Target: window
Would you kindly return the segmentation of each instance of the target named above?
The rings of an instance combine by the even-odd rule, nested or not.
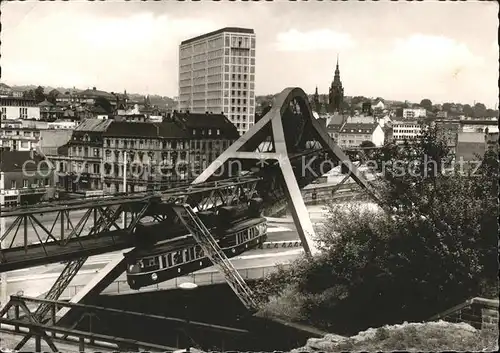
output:
[[[28,186],[28,181],[29,180],[25,179],[23,181],[23,188],[27,188]]]
[[[16,189],[16,182],[17,181],[13,180],[11,182],[11,189]]]

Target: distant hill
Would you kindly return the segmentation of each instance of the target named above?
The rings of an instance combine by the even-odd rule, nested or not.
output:
[[[150,95],[150,100],[151,104],[161,107],[166,107],[175,108],[176,102],[171,98],[166,96],[154,95]],[[83,89],[73,88],[61,87],[41,86],[44,87],[44,93],[47,94],[54,89],[55,89],[62,93],[69,91],[74,91],[79,92],[83,91],[88,88]],[[20,91],[35,90],[39,85],[12,85],[11,88],[15,90]],[[130,99],[141,102],[144,100],[145,96],[144,94],[131,93],[127,93]]]

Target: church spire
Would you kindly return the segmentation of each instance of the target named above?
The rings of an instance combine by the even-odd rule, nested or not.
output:
[[[339,112],[340,114],[342,108],[344,95],[344,91],[340,77],[339,62],[339,56],[337,53],[337,59],[334,77],[333,81],[330,87],[329,96],[329,107],[331,112]]]

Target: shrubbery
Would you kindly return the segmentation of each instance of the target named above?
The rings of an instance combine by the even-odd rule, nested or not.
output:
[[[313,324],[340,334],[352,334],[368,327],[375,327],[393,323],[424,320],[473,296],[497,297],[498,250],[497,203],[498,162],[496,154],[487,153],[479,170],[472,175],[468,172],[441,173],[441,159],[447,160],[449,155],[446,145],[438,138],[436,131],[429,129],[425,134],[421,142],[398,149],[386,145],[375,158],[378,162],[399,160],[407,168],[414,168],[411,173],[398,173],[394,168],[386,166],[379,181],[379,190],[383,204],[391,213],[364,210],[356,206],[330,205],[324,228],[318,235],[322,248],[322,254],[311,260],[304,257],[298,260],[288,269],[282,269],[257,284],[255,288],[267,313]],[[430,160],[439,160],[438,165],[423,163]]]

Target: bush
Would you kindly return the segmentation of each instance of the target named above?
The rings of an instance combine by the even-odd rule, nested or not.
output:
[[[497,275],[498,271],[497,202],[498,161],[495,155],[486,154],[481,166],[475,175],[464,173],[442,174],[441,164],[428,166],[423,161],[447,159],[450,153],[433,130],[428,130],[420,143],[399,149],[386,145],[377,160],[399,160],[407,167],[414,164],[415,172],[398,176],[395,169],[387,168],[379,181],[382,204],[390,213],[363,209],[357,205],[348,206],[330,205],[327,219],[317,237],[323,253],[313,259],[300,258],[288,269],[282,269],[259,283],[256,289],[263,304],[273,296],[273,306],[277,308],[276,298],[285,294],[286,299],[295,297],[296,301],[289,301],[291,309],[280,308],[282,315],[295,310],[294,319],[303,320],[340,334],[350,334],[366,328],[405,321],[422,321],[474,296],[498,296]]]

